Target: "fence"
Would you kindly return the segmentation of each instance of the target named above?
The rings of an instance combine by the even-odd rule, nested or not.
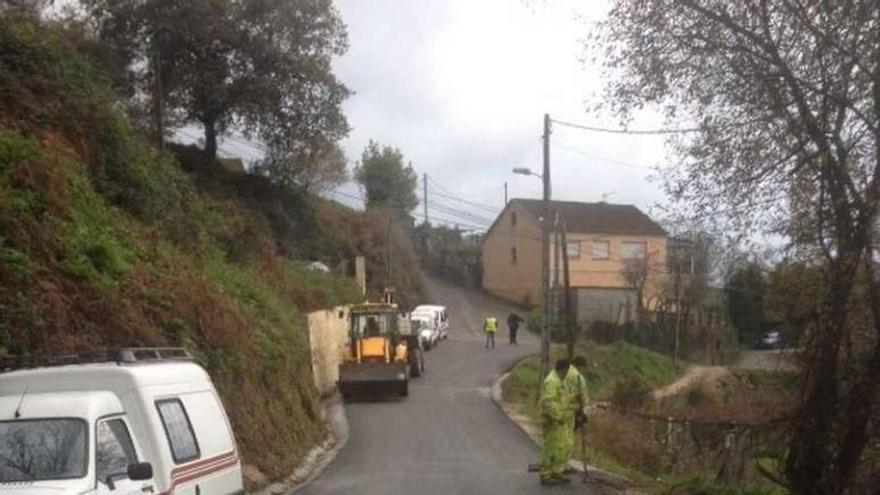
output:
[[[654,471],[668,475],[710,474],[715,482],[736,486],[767,480],[775,474],[763,463],[782,456],[788,436],[788,419],[772,420],[760,423],[746,423],[701,421],[659,416],[643,413],[610,408],[606,405],[600,405],[593,415],[603,414],[610,418],[630,422],[627,428],[638,433],[636,439],[652,443],[654,450]]]

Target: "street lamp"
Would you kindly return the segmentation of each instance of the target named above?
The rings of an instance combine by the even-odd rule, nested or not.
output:
[[[543,176],[534,172],[530,169],[525,167],[517,167],[512,169],[513,173],[516,174],[528,176],[534,176],[539,178],[543,180]]]
[[[551,316],[549,300],[549,260],[550,248],[549,244],[550,198],[551,194],[550,175],[550,115],[545,113],[543,121],[543,174],[538,174],[525,167],[517,167],[512,170],[515,174],[538,177],[542,180],[543,190],[541,233],[541,284],[542,290],[541,297],[542,301],[540,378],[538,382],[539,391],[544,378],[549,371],[550,337],[550,324]]]

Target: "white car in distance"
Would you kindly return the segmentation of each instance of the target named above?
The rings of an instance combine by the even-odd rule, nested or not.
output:
[[[439,342],[440,334],[432,316],[425,314],[411,314],[410,316],[411,326],[413,331],[417,332],[423,348],[428,351]]]
[[[412,313],[414,315],[424,315],[431,318],[438,334],[438,339],[447,339],[449,335],[449,317],[447,309],[445,306],[435,305],[420,305],[415,308]]]

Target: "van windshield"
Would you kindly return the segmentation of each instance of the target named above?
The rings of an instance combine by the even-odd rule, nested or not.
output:
[[[0,482],[12,482],[80,478],[86,475],[87,444],[86,439],[86,422],[79,419],[41,419],[37,420],[0,421]]]

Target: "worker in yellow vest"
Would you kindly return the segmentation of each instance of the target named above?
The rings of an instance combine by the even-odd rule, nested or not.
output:
[[[486,335],[485,348],[488,349],[491,343],[491,348],[494,349],[495,347],[495,335],[497,331],[498,327],[498,319],[494,316],[487,316],[485,319],[483,329]]]
[[[540,395],[539,406],[543,436],[541,453],[540,480],[542,485],[557,485],[570,483],[569,479],[564,476],[568,465],[574,433],[570,420],[572,416],[571,405],[572,398],[568,388],[565,384],[567,374],[571,367],[569,361],[565,359],[560,359],[555,364],[554,369],[549,372],[543,383]]]
[[[569,398],[569,412],[566,418],[566,428],[573,432],[580,430],[582,443],[580,451],[581,461],[585,463],[585,433],[584,429],[587,423],[585,412],[588,399],[586,380],[579,371],[577,367],[586,367],[586,359],[582,356],[577,356],[572,359],[567,372],[562,379],[563,387],[567,390]],[[574,453],[575,436],[573,434],[565,438],[564,449],[567,453],[567,458],[572,458]]]

